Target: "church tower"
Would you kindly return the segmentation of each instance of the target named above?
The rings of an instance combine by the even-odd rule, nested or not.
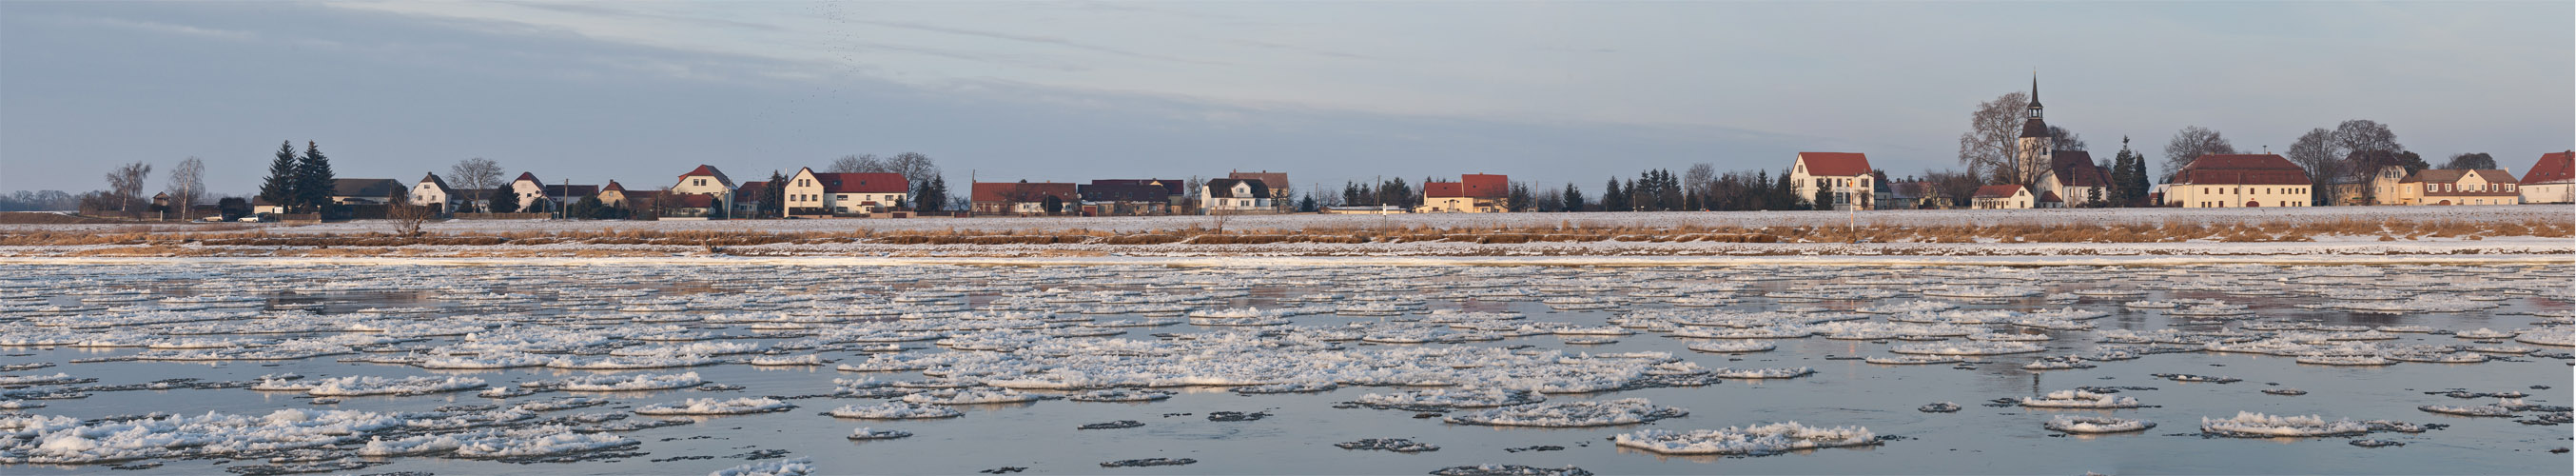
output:
[[[2017,155],[2023,176],[2012,178],[2017,181],[2034,179],[2051,166],[2054,146],[2053,137],[2043,118],[2043,107],[2037,94],[2036,74],[2034,74],[2030,97],[2026,110],[2025,122],[2018,140],[2019,151]]]

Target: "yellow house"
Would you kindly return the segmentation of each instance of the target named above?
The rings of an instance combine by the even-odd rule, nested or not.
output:
[[[2163,198],[2167,205],[2190,208],[2282,207],[2301,207],[2310,205],[2313,183],[2302,168],[2275,154],[2212,154],[2199,157],[2183,168],[2168,185]]]

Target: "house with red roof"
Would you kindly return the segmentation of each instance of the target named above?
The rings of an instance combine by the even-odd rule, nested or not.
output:
[[[1427,182],[1423,183],[1424,203],[1413,211],[1419,213],[1491,213],[1508,211],[1509,182],[1507,175],[1491,174],[1464,174],[1458,182]]]
[[[667,191],[669,200],[665,200],[663,219],[698,219],[721,218],[732,208],[739,185],[719,170],[709,165],[702,164],[690,171],[679,176],[677,183]],[[701,196],[705,198],[687,198],[692,196]]]
[[[2576,203],[2576,150],[2557,153],[2544,154],[2519,180],[2521,203]]]
[[[809,168],[803,168],[787,178],[784,188],[783,201],[779,206],[787,215],[796,216],[869,214],[906,206],[910,190],[910,183],[903,175],[895,173],[816,173]]]
[[[1796,197],[1820,210],[1872,209],[1875,192],[1874,177],[1866,155],[1858,153],[1800,152],[1795,159],[1790,174],[1790,183]],[[1812,204],[1820,189],[1832,194],[1832,204]]]
[[[2182,168],[2167,185],[2162,199],[2167,206],[2194,208],[2250,207],[2301,207],[2310,205],[2313,183],[2303,168],[2276,154],[2214,154],[2201,156]]]
[[[1976,209],[2027,209],[2036,207],[2038,197],[2033,196],[2027,188],[2017,184],[2004,184],[2000,185],[1989,185],[1979,188],[1972,197],[1972,207]]]
[[[2066,207],[2083,207],[2099,201],[2108,201],[2111,194],[2109,174],[2094,162],[2087,151],[2069,150],[2058,150],[2048,154],[2051,161],[2049,170],[2042,172],[2034,188],[2040,192],[2044,203],[2046,197],[2053,195],[2061,199],[2059,203]]]

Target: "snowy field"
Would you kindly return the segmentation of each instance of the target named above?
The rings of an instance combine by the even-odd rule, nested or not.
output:
[[[1519,468],[1574,474],[1830,473],[2568,474],[2570,362],[2576,360],[2576,264],[2017,266],[1632,261],[1619,266],[1435,266],[1387,260],[1221,258],[1233,266],[957,266],[819,259],[513,261],[39,260],[0,263],[0,471],[15,474],[531,473],[1140,473],[1477,474]]]
[[[1569,225],[1603,227],[1739,226],[1746,227],[1879,225],[2143,224],[2282,221],[2391,220],[2416,221],[2576,220],[2576,205],[2521,205],[2517,206],[2421,206],[2185,209],[2175,208],[2001,210],[1902,210],[1847,212],[1814,211],[1459,214],[1344,215],[1248,215],[1227,217],[1223,227],[1229,230],[1287,230],[1404,227],[1527,227]],[[1216,227],[1216,220],[1206,216],[1164,216],[1156,217],[1012,217],[796,220],[638,221],[462,220],[428,224],[427,232],[535,232],[616,229],[678,231],[689,230],[816,231],[879,230],[1087,230],[1134,232]],[[365,220],[317,225],[264,225],[271,233],[373,233],[387,231],[387,223]],[[0,231],[116,230],[131,225],[0,225]]]

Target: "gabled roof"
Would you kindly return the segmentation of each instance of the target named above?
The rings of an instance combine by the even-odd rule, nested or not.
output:
[[[1865,155],[1860,153],[1799,152],[1797,160],[1803,162],[1809,175],[1824,176],[1861,176],[1870,174],[1871,168]]]
[[[900,194],[909,192],[910,183],[903,175],[895,173],[813,173],[814,178],[824,189],[824,193],[836,193]]]
[[[425,177],[419,182],[426,182],[434,185],[435,189],[447,194],[454,195],[454,189],[447,184],[444,180],[433,172],[425,174]]]
[[[2179,171],[2171,183],[2178,184],[2211,185],[2312,185],[2304,170],[2281,156],[2273,154],[2212,154],[2199,157]]]
[[[613,191],[620,192],[625,192],[625,189],[616,180],[611,180],[608,185],[601,190],[602,193]]]
[[[2056,202],[2063,203],[2064,201],[2059,195],[2052,191],[2048,192],[2045,192],[2039,197],[2037,201],[2042,202]]]
[[[531,172],[523,172],[523,174],[512,181],[514,183],[522,181],[542,183],[543,181],[534,176]]]
[[[990,182],[980,182],[972,184],[971,201],[982,202],[1037,202],[1051,196],[1068,203],[1076,203],[1081,199],[1076,184],[1043,182],[1036,183]]]
[[[729,187],[733,187],[735,182],[731,180],[719,170],[709,165],[703,164],[689,172],[678,176],[683,179],[694,176],[709,176],[715,178],[721,183]]]
[[[1463,184],[1459,182],[1427,182],[1421,185],[1425,198],[1461,198],[1466,197]]]
[[[1508,195],[1509,182],[1507,176],[1496,174],[1467,174],[1462,176],[1461,182],[1465,185],[1464,195],[1469,198],[1500,199]]]
[[[2060,150],[2053,151],[2051,169],[2057,176],[2060,183],[2065,186],[2095,187],[2108,185],[2110,181],[2104,171],[2096,164],[2086,151]]]
[[[1255,179],[1229,179],[1211,179],[1206,182],[1208,198],[1272,198],[1269,189],[1263,181]],[[1237,196],[1233,194],[1233,189],[1238,184],[1250,185],[1249,194],[1244,196]]]
[[[409,188],[394,179],[376,179],[349,178],[345,179],[334,179],[332,197],[386,197],[397,191]]]
[[[1165,187],[1156,184],[1134,183],[1100,183],[1096,182],[1079,186],[1079,194],[1084,202],[1166,202],[1169,196]]]
[[[759,191],[766,186],[767,181],[752,181],[743,183],[736,189],[739,195],[752,197],[756,197]]]
[[[2567,152],[2544,154],[2520,179],[2520,183],[2524,185],[2547,184],[2561,184],[2576,183],[2576,150]]]
[[[1233,179],[1246,179],[1259,180],[1268,188],[1274,190],[1283,190],[1288,189],[1289,182],[1285,173],[1277,172],[1269,172],[1265,171],[1250,173],[1240,172],[1230,172],[1228,178]]]
[[[544,195],[551,197],[579,197],[595,195],[600,191],[599,186],[593,185],[544,185]]]
[[[2014,196],[2023,191],[2023,186],[2015,184],[2005,184],[2001,185],[1988,185],[1979,188],[1972,198],[2009,198]]]
[[[1187,194],[1184,181],[1175,179],[1106,179],[1090,181],[1094,185],[1146,185],[1164,187],[1167,196]]]
[[[668,198],[669,203],[664,206],[679,208],[714,208],[716,204],[714,196],[706,194],[674,194]]]

